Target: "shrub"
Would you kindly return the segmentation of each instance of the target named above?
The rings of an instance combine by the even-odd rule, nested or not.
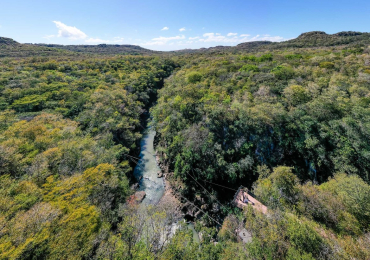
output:
[[[286,97],[289,104],[294,106],[305,102],[308,100],[308,94],[307,90],[303,87],[298,85],[293,85],[284,89],[284,96]]]
[[[247,54],[246,56],[242,56],[241,60],[242,58],[242,60],[257,61],[257,57],[253,55],[249,55],[249,57]]]
[[[196,72],[192,72],[188,74],[187,79],[188,82],[193,84],[201,81],[202,77],[202,75],[200,73]]]
[[[304,57],[300,54],[287,54],[289,55],[285,55],[284,57],[289,60],[300,59],[301,59]]]
[[[263,62],[268,61],[272,61],[273,59],[273,58],[272,54],[265,54],[261,56],[258,58],[258,61]]]
[[[294,77],[294,70],[290,67],[285,66],[281,65],[280,65],[276,67],[271,71],[275,76],[276,78],[282,80],[286,80],[290,79]]]
[[[331,69],[334,68],[334,63],[330,62],[321,62],[319,65],[320,69],[321,68]]]
[[[260,71],[258,67],[254,65],[246,64],[248,65],[244,65],[242,68],[241,67],[239,71],[243,71],[250,72],[248,71],[258,72]]]

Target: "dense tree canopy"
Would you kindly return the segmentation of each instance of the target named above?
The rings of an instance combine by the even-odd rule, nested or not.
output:
[[[124,57],[104,59],[82,60],[33,58],[24,60],[2,61],[0,76],[0,95],[1,107],[0,162],[1,194],[0,219],[1,224],[0,253],[2,259],[62,259],[69,255],[76,259],[92,257],[101,243],[116,237],[110,237],[109,232],[117,226],[121,219],[120,207],[130,195],[129,182],[132,177],[132,167],[126,155],[137,154],[143,115],[162,83],[164,77],[168,76],[176,66],[173,61],[152,57]]]
[[[370,259],[370,63],[369,34],[346,32],[330,35],[320,32],[312,32],[283,43],[258,42],[196,51],[189,50],[172,53],[154,53],[136,46],[84,46],[24,45],[0,37],[0,166],[0,259]],[[192,204],[201,213],[195,220],[195,229],[200,235],[199,242],[188,227],[179,223],[177,231],[171,236],[166,235],[173,222],[174,208],[164,205],[146,206],[138,205],[130,187],[134,182],[132,156],[138,156],[142,131],[149,115],[157,133],[155,141],[158,158],[168,171],[168,179],[177,197],[188,206]],[[241,185],[249,188],[252,194],[269,208],[265,215],[249,207],[242,211],[230,205],[235,190]],[[239,231],[251,233],[251,242],[243,243],[238,235]],[[124,52],[136,55],[109,55]]]

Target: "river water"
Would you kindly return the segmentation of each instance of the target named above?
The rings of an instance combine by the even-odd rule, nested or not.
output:
[[[142,178],[139,182],[139,191],[145,191],[146,195],[142,203],[146,205],[153,204],[157,204],[160,200],[164,194],[165,189],[164,182],[163,178],[158,178],[157,173],[161,170],[158,165],[156,161],[154,146],[154,140],[156,132],[149,127],[145,131],[140,144],[141,146],[140,159],[134,170],[134,176],[138,179]],[[199,243],[199,234],[195,231],[193,223],[189,223],[187,227],[193,231],[193,237],[194,241]],[[172,236],[176,230],[179,226],[178,223],[172,223]]]
[[[141,145],[140,160],[134,170],[134,175],[138,180],[142,175],[142,179],[138,182],[140,186],[139,191],[145,191],[146,195],[143,201],[144,204],[157,204],[162,197],[164,193],[165,188],[163,179],[157,177],[157,172],[161,171],[156,161],[154,147],[154,139],[156,132],[149,127],[145,131],[141,141]]]

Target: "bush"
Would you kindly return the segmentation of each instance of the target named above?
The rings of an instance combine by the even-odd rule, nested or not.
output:
[[[268,61],[272,61],[273,59],[273,58],[272,54],[265,54],[261,56],[258,58],[258,61],[263,62]]]
[[[244,65],[241,69],[240,67],[239,71],[243,71],[250,72],[248,71],[258,72],[260,71],[258,67],[254,65],[246,64],[248,65]]]
[[[249,55],[249,57],[247,54],[246,56],[242,56],[241,60],[242,58],[242,60],[257,61],[257,57],[253,55]]]
[[[287,54],[289,55],[285,55],[284,57],[289,60],[300,59],[301,59],[304,57],[300,54]]]
[[[311,222],[303,220],[299,220],[297,217],[293,216],[288,217],[288,221],[287,234],[290,240],[290,242],[294,247],[302,249],[309,253],[311,253],[316,256],[319,255],[322,248],[325,244],[323,240],[320,236],[314,229]]]
[[[257,197],[261,199],[263,203],[273,208],[282,207],[290,207],[297,203],[300,192],[299,187],[298,189],[299,180],[293,173],[291,167],[280,166],[273,169],[272,174],[265,178],[262,176],[259,178],[254,189],[254,193]]]
[[[334,63],[330,62],[321,62],[319,65],[320,68],[333,69],[334,67]]]
[[[202,77],[202,75],[200,73],[196,72],[192,72],[188,74],[187,79],[188,82],[193,84],[201,81]]]
[[[294,70],[290,67],[285,66],[281,65],[280,65],[276,67],[271,71],[274,74],[277,79],[282,80],[288,80],[294,77]]]
[[[357,219],[365,230],[370,228],[370,186],[359,177],[355,175],[348,175],[341,173],[342,174],[337,174],[331,179],[327,182],[321,185],[320,188],[326,191],[330,191],[333,195],[338,197],[343,203],[346,207],[349,213],[353,214]]]
[[[298,85],[293,85],[284,89],[284,96],[286,97],[289,104],[295,106],[302,103],[306,102],[308,99],[308,94],[307,90],[303,87]]]

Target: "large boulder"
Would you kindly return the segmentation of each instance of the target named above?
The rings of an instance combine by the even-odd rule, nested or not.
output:
[[[136,201],[139,203],[141,203],[145,197],[146,195],[145,191],[139,191],[134,194],[135,196]]]

